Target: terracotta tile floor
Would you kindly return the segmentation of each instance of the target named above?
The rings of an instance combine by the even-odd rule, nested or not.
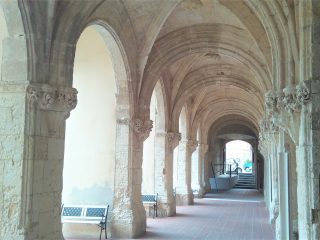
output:
[[[229,191],[208,194],[202,199],[195,199],[195,204],[192,206],[187,206],[177,207],[177,216],[166,218],[155,218],[157,219],[148,218],[147,223],[147,233],[140,239],[170,239],[227,240],[231,239],[236,240],[268,240],[275,239],[274,234],[274,226],[268,223],[268,216],[262,196],[257,190],[249,190],[233,189]]]

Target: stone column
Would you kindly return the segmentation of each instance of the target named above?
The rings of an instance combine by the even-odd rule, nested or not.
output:
[[[312,202],[311,209],[312,235],[312,239],[320,239],[320,80],[314,80],[311,82],[312,106],[311,120],[311,124],[312,134],[311,132],[312,140],[312,149],[309,148],[309,152],[311,149],[311,156],[312,162],[311,160],[312,172],[310,173],[311,181],[311,185],[310,189]],[[304,118],[310,119],[306,113]],[[306,131],[309,125],[307,122],[305,130],[306,128]]]
[[[276,239],[290,239],[289,226],[289,202],[288,173],[288,157],[285,151],[284,142],[284,133],[281,129],[279,133],[278,156],[279,154],[278,161],[278,166],[279,174],[278,179],[279,185],[278,184],[279,207],[279,216],[276,220]]]
[[[179,141],[181,140],[181,134],[179,133],[171,132],[167,132],[166,137],[165,158],[165,167],[167,198],[167,216],[172,216],[176,214],[176,196],[174,195],[173,184],[173,152],[175,148],[179,145]]]
[[[137,118],[132,121],[124,119],[117,120],[116,153],[115,180],[115,187],[112,223],[112,237],[119,238],[134,238],[139,236],[146,231],[146,215],[145,210],[141,201],[142,166],[143,143],[148,136],[152,128],[152,120],[143,121]],[[131,143],[123,141],[128,136],[132,136]]]
[[[42,239],[63,239],[60,214],[61,210],[61,203],[63,163],[64,151],[65,120],[69,115],[70,111],[76,106],[77,100],[77,91],[72,88],[58,88],[43,84],[28,85],[27,94],[26,121],[25,131],[26,136],[23,144],[25,145],[24,160],[22,167],[22,184],[21,205],[22,214],[20,221],[21,226],[25,226],[25,239],[31,240]]]
[[[175,201],[173,191],[173,150],[178,144],[179,140],[181,137],[179,133],[169,133],[156,133],[155,140],[155,192],[159,194],[158,216],[161,217],[173,216],[175,213]]]
[[[298,180],[297,184],[298,200],[298,218],[299,238],[304,239],[319,239],[320,235],[320,181],[320,159],[319,155],[320,149],[320,110],[319,106],[320,98],[320,80],[312,80],[309,86],[312,100],[311,104],[307,104],[302,106],[300,118],[300,122],[299,145],[296,152],[297,168],[297,174]]]
[[[279,214],[279,207],[278,186],[278,179],[279,175],[278,170],[278,148],[277,150],[278,133],[273,132],[275,133],[270,133],[271,142],[270,143],[270,150],[271,158],[270,156],[271,169],[272,189],[271,188],[272,194],[272,200],[270,205],[271,209],[269,209],[270,217],[270,222],[273,223],[275,222]]]
[[[205,175],[205,156],[208,150],[208,144],[200,143],[199,146],[199,155],[198,168],[199,174],[198,172],[199,190],[199,198],[202,198],[205,193],[205,186],[206,182]]]
[[[197,142],[192,140],[181,140],[179,146],[179,153],[177,171],[178,176],[177,180],[176,197],[176,201],[177,205],[192,205],[193,203],[193,196],[191,186],[191,156],[193,151],[195,151]]]

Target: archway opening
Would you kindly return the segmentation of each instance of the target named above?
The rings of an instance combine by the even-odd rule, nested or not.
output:
[[[154,194],[155,192],[155,127],[153,127],[148,138],[144,141],[143,146],[143,152],[142,173],[142,194]],[[150,109],[150,120],[152,120],[154,125],[156,124],[157,101],[156,96],[154,91],[151,98]]]
[[[166,172],[163,170],[166,168],[165,161],[166,134],[165,131],[165,120],[164,99],[162,90],[160,82],[157,82],[152,94],[150,105],[150,118],[153,122],[153,127],[148,138],[144,141],[143,150],[142,177],[142,195],[149,195],[151,194],[158,195],[158,201],[157,216],[166,216],[167,213],[160,207],[161,203],[167,199],[167,191],[165,181],[165,176]],[[152,212],[148,206],[145,207],[148,216],[155,214],[155,211]]]
[[[78,91],[78,102],[77,106],[71,114],[66,123],[65,148],[64,159],[62,203],[66,205],[86,205],[105,206],[108,204],[112,210],[114,193],[115,159],[116,123],[116,80],[111,55],[101,32],[105,31],[101,26],[89,26],[82,33],[77,43],[74,64],[73,85]],[[63,223],[63,233],[65,237],[96,236],[99,232],[96,226],[92,224],[85,225],[69,224]]]
[[[178,147],[174,148],[173,165],[173,187],[177,194],[177,189],[178,185],[184,182],[184,180],[185,172],[179,167],[185,157],[185,152],[186,150],[184,146],[183,142],[186,142],[187,138],[186,119],[186,112],[185,107],[183,107],[179,116],[179,131],[181,134],[181,142],[180,140]]]
[[[199,145],[197,144],[196,150],[192,153],[191,160],[191,187],[194,194],[195,195],[197,196],[198,195],[200,190],[200,186],[199,171],[201,170],[201,166],[199,166]],[[198,128],[197,135],[197,142],[199,142],[199,130]]]
[[[229,173],[231,172],[252,174],[253,172],[253,150],[251,145],[247,142],[240,140],[234,140],[227,143],[226,142],[225,149],[225,172]]]

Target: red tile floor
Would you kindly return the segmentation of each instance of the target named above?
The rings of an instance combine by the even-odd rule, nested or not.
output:
[[[177,239],[218,240],[268,240],[275,239],[274,234],[274,226],[268,223],[268,216],[262,194],[255,190],[249,190],[233,189],[229,191],[208,194],[202,199],[195,199],[195,204],[192,206],[185,206],[177,207],[177,215],[173,217],[163,218],[147,218],[147,233],[140,239]]]

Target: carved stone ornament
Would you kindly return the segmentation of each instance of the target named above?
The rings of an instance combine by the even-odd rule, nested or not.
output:
[[[61,89],[52,87],[48,85],[39,85],[33,84],[35,85],[29,85],[27,89],[27,96],[29,100],[32,105],[36,104],[39,108],[43,110],[60,111],[70,112],[77,104],[77,90],[73,88],[67,88]]]
[[[126,118],[120,118],[116,120],[117,122],[117,124],[124,125],[129,125],[130,123],[130,119]]]
[[[301,111],[301,106],[309,102],[311,97],[311,94],[309,89],[307,86],[306,82],[302,82],[296,86],[290,85],[280,90],[276,93],[273,91],[269,91],[265,94],[265,98],[266,114],[269,115],[273,115],[276,113],[280,113],[284,110],[289,113],[293,113]]]
[[[275,95],[274,91],[271,90],[269,91],[265,94],[265,105],[267,113],[271,113],[271,114],[275,112],[276,110],[276,93]]]
[[[261,132],[265,133],[269,133],[278,132],[279,130],[278,126],[270,119],[269,118],[265,118],[260,122],[260,126]]]
[[[281,111],[285,109],[285,95],[283,91],[284,90],[279,90],[276,95],[276,107],[277,111]]]
[[[153,127],[153,121],[151,120],[146,120],[144,121],[138,118],[137,118],[133,120],[133,126],[132,126],[135,133],[139,135],[139,136],[143,141],[147,139]]]
[[[156,137],[163,138],[167,137],[167,133],[165,132],[157,132],[156,135]]]
[[[284,95],[283,101],[285,110],[290,113],[291,113],[299,111],[299,107],[300,107],[299,103],[297,102],[296,95],[296,89],[294,86],[290,85],[283,89]],[[279,99],[278,100],[279,102]]]
[[[310,91],[305,82],[301,82],[300,84],[296,86],[296,98],[299,104],[302,105],[310,101],[311,95]]]
[[[194,140],[188,140],[187,145],[187,146],[190,151],[190,152],[194,152],[198,146],[198,141]]]
[[[174,150],[173,149],[179,144],[179,141],[181,141],[181,133],[172,132],[168,132],[167,135],[167,139],[170,149]]]

